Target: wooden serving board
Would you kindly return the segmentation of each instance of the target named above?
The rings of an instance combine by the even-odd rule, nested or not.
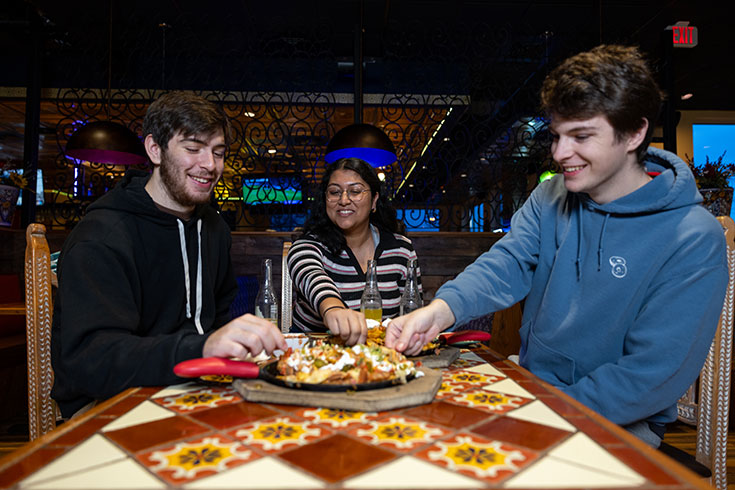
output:
[[[433,368],[442,368],[447,367],[453,363],[460,355],[461,350],[455,347],[448,346],[441,348],[439,353],[430,355],[411,357],[409,359],[414,362],[420,362],[422,367]]]
[[[416,378],[405,384],[379,389],[364,391],[340,392],[323,392],[288,388],[274,385],[259,379],[238,379],[233,382],[233,386],[246,401],[273,403],[373,412],[431,403],[441,384],[441,372],[423,367],[418,370],[423,372],[424,376]]]

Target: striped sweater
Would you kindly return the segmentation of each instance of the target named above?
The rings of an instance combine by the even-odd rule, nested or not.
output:
[[[293,329],[297,331],[326,331],[317,306],[325,299],[331,297],[341,299],[350,309],[359,310],[361,297],[365,286],[366,277],[352,251],[348,248],[336,256],[315,238],[307,237],[296,240],[291,247],[287,259],[289,271],[292,279],[295,301],[293,315]],[[374,254],[377,264],[378,283],[383,305],[383,318],[398,316],[400,300],[405,284],[409,259],[416,257],[411,241],[402,235],[380,230],[380,239]],[[417,270],[420,291],[421,289],[420,271]]]

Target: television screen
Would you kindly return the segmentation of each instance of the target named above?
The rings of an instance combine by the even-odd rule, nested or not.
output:
[[[302,202],[301,182],[299,178],[295,177],[273,177],[269,178],[263,178],[243,179],[243,201],[247,204],[298,204]]]

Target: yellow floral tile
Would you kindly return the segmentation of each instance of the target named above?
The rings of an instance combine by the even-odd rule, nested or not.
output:
[[[416,456],[420,458],[454,471],[492,483],[496,483],[517,473],[537,457],[535,453],[506,443],[481,438],[468,434],[460,434],[445,441],[440,441],[428,448],[419,452]]]
[[[215,387],[204,388],[175,395],[156,399],[154,401],[164,407],[180,413],[190,413],[194,411],[240,402],[242,400],[238,393],[233,389],[226,389]]]
[[[211,436],[189,441],[183,442],[139,455],[138,459],[152,471],[172,485],[179,485],[222,472],[261,457],[238,442],[221,436]]]
[[[296,412],[296,415],[306,418],[314,423],[327,425],[334,428],[344,428],[353,425],[366,423],[376,418],[380,415],[375,412],[360,412],[341,409],[323,408],[308,408]]]
[[[433,442],[449,434],[450,432],[435,425],[411,418],[403,417],[390,417],[390,418],[374,421],[364,426],[354,429],[349,433],[375,445],[387,445],[400,451],[409,451]]]
[[[491,374],[487,374],[475,372],[468,370],[456,370],[452,371],[446,371],[441,375],[444,382],[458,383],[477,387],[495,382],[503,379],[503,377]]]
[[[440,399],[445,398],[450,398],[455,396],[470,388],[466,383],[458,383],[444,378],[434,398]]]
[[[450,365],[450,369],[465,369],[479,365],[486,364],[486,361],[481,358],[472,352],[464,352]]]
[[[461,393],[447,399],[457,404],[474,408],[497,414],[502,414],[518,408],[532,401],[528,399],[495,392],[480,390],[472,390],[472,391]]]
[[[228,433],[248,446],[256,446],[266,452],[271,453],[279,452],[286,448],[305,445],[316,440],[323,438],[332,433],[324,427],[289,416],[271,418],[258,421]]]

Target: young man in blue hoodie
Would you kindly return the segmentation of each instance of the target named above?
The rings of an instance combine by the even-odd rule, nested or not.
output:
[[[153,165],[152,173],[131,169],[114,189],[90,205],[85,216],[65,241],[58,265],[59,287],[54,306],[51,346],[52,363],[55,376],[52,395],[66,418],[97,402],[133,386],[159,386],[181,382],[172,369],[179,362],[198,357],[243,357],[286,347],[285,339],[272,323],[249,314],[231,320],[228,310],[237,290],[230,257],[231,236],[228,226],[210,205],[213,189],[223,172],[225,155],[230,136],[230,124],[222,107],[189,92],[168,92],[151,104],[143,121],[144,146]]]
[[[571,57],[550,73],[542,86],[541,103],[551,122],[552,155],[562,174],[539,185],[512,219],[510,232],[453,280],[442,286],[429,306],[394,320],[387,331],[386,344],[411,355],[445,328],[505,308],[525,298],[521,339],[520,364],[551,384],[657,447],[665,433],[665,424],[676,420],[676,402],[698,375],[714,335],[728,280],[725,243],[721,225],[699,204],[702,200],[688,166],[672,153],[649,147],[662,96],[637,48],[606,45]]]

